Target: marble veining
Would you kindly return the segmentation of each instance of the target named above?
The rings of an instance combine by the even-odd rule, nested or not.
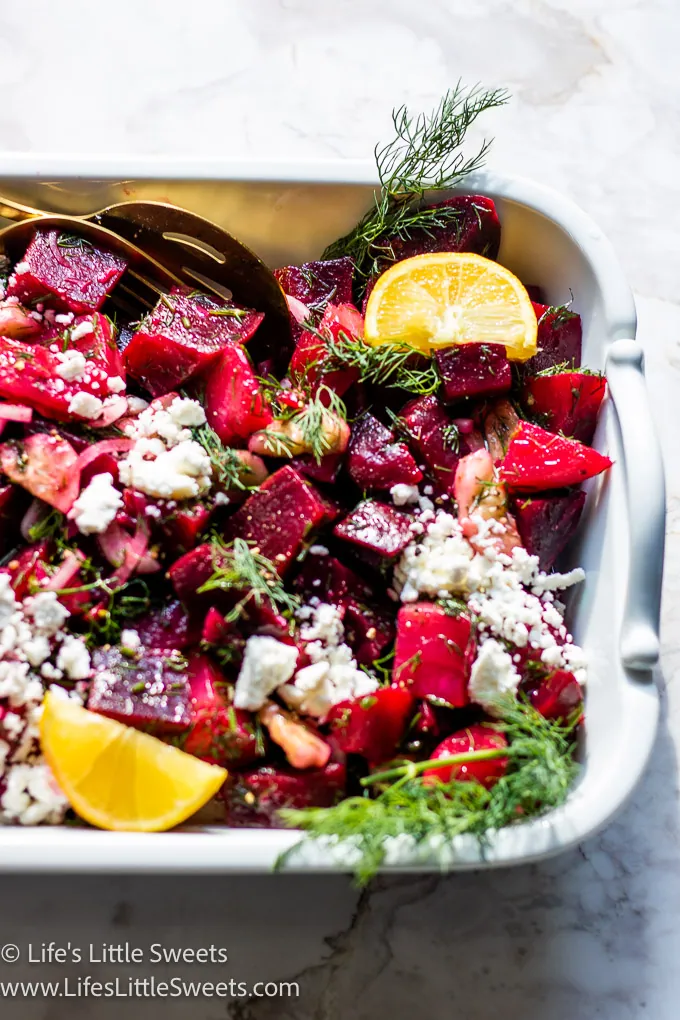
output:
[[[680,11],[676,0],[436,0],[416,5],[410,0],[168,0],[164,5],[121,0],[113,7],[82,0],[6,0],[0,11],[0,134],[4,150],[49,153],[367,157],[377,139],[389,136],[389,110],[403,101],[425,109],[457,78],[510,88],[513,105],[489,117],[484,127],[496,136],[491,165],[549,183],[575,198],[611,237],[636,292],[654,412],[665,452],[669,513],[663,627],[664,718],[652,764],[630,804],[606,831],[571,853],[540,865],[490,873],[382,879],[360,896],[344,877],[144,878],[0,877],[0,942],[7,943],[132,941],[136,944],[225,945],[230,952],[229,975],[243,981],[296,979],[300,998],[250,1001],[23,999],[2,1003],[2,1017],[36,1020],[116,1016],[249,1020],[370,1020],[377,1016],[455,1020],[676,1020],[680,1006],[680,850],[676,748],[680,733],[680,700],[674,683],[680,668],[680,453],[677,441],[680,383],[680,128],[678,124]],[[24,962],[2,970],[1,978],[49,976]],[[93,964],[89,971],[110,978],[116,968]]]

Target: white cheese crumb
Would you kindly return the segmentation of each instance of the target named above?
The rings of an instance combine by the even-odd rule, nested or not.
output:
[[[107,386],[110,393],[118,394],[125,390],[126,386],[125,380],[120,376],[108,376]]]
[[[403,483],[396,483],[390,490],[390,495],[394,504],[400,506],[418,502],[420,495],[419,490],[417,485],[410,485]]]
[[[83,534],[100,534],[106,531],[123,504],[122,496],[113,485],[113,476],[109,473],[102,473],[94,476],[75,501],[68,515],[70,519],[74,520],[79,531]]]
[[[131,628],[129,629],[123,629],[121,633],[120,643],[122,647],[130,651],[137,651],[141,646],[141,640],[137,630]]]
[[[62,821],[68,806],[68,801],[59,789],[49,767],[44,763],[30,765],[24,764],[16,764],[11,767],[6,778],[6,788],[0,801],[5,820],[18,822],[23,825],[36,825],[41,823],[56,824]]]
[[[148,495],[160,498],[180,500],[199,496],[210,488],[212,473],[211,460],[201,445],[192,440],[185,440],[167,450],[159,439],[138,440],[127,457],[119,463],[119,478],[122,483]]]
[[[284,644],[272,637],[255,635],[248,638],[241,667],[234,690],[234,707],[254,711],[262,707],[271,693],[290,679],[294,672],[299,652],[295,646]]]
[[[99,398],[89,393],[82,391],[78,391],[71,400],[68,407],[69,414],[73,414],[88,419],[96,419],[101,413],[103,405],[103,401]]]
[[[521,679],[514,665],[511,657],[495,639],[489,639],[482,644],[473,663],[468,688],[471,700],[480,705],[491,715],[502,715],[504,702],[514,698]]]
[[[229,497],[223,492],[220,491],[214,494],[214,502],[216,506],[227,505],[231,502]]]
[[[30,271],[30,267],[28,263],[24,261],[20,261],[22,262],[17,263],[14,269],[14,275],[22,275],[27,273]]]
[[[94,327],[91,319],[84,320],[72,329],[70,336],[71,343],[83,338],[94,332]]]
[[[83,640],[75,635],[66,635],[60,647],[57,659],[57,668],[61,670],[72,680],[82,680],[89,677],[91,669],[90,654]]]
[[[128,396],[127,399],[128,411],[133,415],[138,415],[149,407],[149,402],[137,396]]]
[[[69,611],[58,601],[56,593],[50,591],[40,593],[24,600],[24,613],[33,619],[34,626],[38,632],[48,637],[56,635],[70,615]]]
[[[87,362],[83,354],[79,350],[71,349],[65,352],[56,354],[57,359],[60,363],[56,370],[56,374],[63,379],[72,381],[80,379],[86,368]]]

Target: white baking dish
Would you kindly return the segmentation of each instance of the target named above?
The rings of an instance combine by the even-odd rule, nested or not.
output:
[[[451,847],[450,866],[456,869],[527,862],[565,850],[605,825],[628,797],[644,769],[656,735],[659,703],[650,668],[633,671],[622,665],[652,666],[658,654],[658,615],[663,551],[664,497],[660,456],[649,413],[637,344],[616,345],[606,369],[618,410],[607,400],[595,444],[616,460],[605,483],[593,485],[581,537],[569,558],[585,568],[588,580],[570,615],[575,640],[587,648],[591,661],[583,776],[564,806],[547,817],[497,833],[482,855],[476,840],[463,836]],[[327,242],[351,226],[372,200],[373,167],[355,163],[309,163],[305,164],[131,161],[18,157],[0,158],[0,194],[55,212],[88,213],[116,201],[145,197],[182,204],[224,225],[274,266],[317,256]],[[494,197],[503,226],[501,260],[526,282],[543,286],[552,304],[570,299],[584,322],[584,364],[603,370],[612,341],[635,339],[636,320],[633,298],[611,248],[596,225],[570,201],[532,182],[486,175],[470,180],[466,189]],[[115,834],[64,827],[56,829],[0,829],[0,869],[8,871],[243,872],[265,871],[300,837],[292,832],[213,828],[158,835]],[[290,865],[307,871],[337,867],[330,855],[307,845]],[[401,855],[389,866],[427,868],[428,862]]]

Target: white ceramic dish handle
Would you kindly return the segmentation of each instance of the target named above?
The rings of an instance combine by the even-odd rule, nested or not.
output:
[[[632,670],[649,670],[657,663],[659,656],[660,605],[665,533],[665,484],[662,460],[652,418],[644,374],[644,356],[641,346],[632,339],[621,339],[612,343],[607,353],[606,375],[620,427],[625,455],[625,471],[630,539],[630,561],[624,613],[620,642],[621,657],[624,665]]]

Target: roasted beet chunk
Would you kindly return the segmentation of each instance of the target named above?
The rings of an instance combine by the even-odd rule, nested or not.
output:
[[[54,432],[50,433],[36,433],[29,435],[23,440],[14,440],[0,445],[0,468],[9,478],[32,494],[64,513],[69,511],[78,495],[80,471],[77,467],[77,455],[70,443]]]
[[[164,650],[142,650],[138,658],[127,657],[116,647],[96,649],[93,658],[95,677],[91,686],[87,706],[89,710],[102,714],[126,724],[158,733],[174,733],[186,730],[191,721],[189,685],[181,661]]]
[[[163,295],[151,313],[145,317],[124,351],[128,373],[146,386],[153,396],[159,396],[176,388],[216,360],[227,345],[247,342],[256,330],[263,318],[261,313],[218,304],[207,297],[174,292],[169,295]]]
[[[408,238],[404,239],[387,235],[375,243],[376,249],[385,248],[386,254],[381,261],[381,272],[392,263],[430,252],[471,252],[496,260],[500,244],[501,228],[494,202],[488,197],[477,195],[467,196],[458,196],[437,204],[437,208],[442,210],[440,226],[433,222],[426,228],[410,228]]]
[[[412,711],[414,702],[413,695],[403,687],[395,685],[379,689],[367,696],[338,704],[332,707],[327,718],[331,734],[340,750],[345,753],[362,755],[372,764],[378,764],[394,756],[404,735],[407,723]]]
[[[563,307],[553,307],[534,303],[534,309],[538,318],[537,354],[523,365],[527,373],[532,375],[547,368],[565,363],[565,368],[572,370],[581,366],[582,326],[580,316]]]
[[[361,665],[370,665],[381,656],[394,639],[395,627],[393,615],[381,606],[364,604],[349,596],[344,600],[345,612],[344,621],[346,641],[352,649],[357,662]]]
[[[395,682],[409,686],[415,698],[426,698],[454,707],[464,707],[469,701],[467,687],[472,655],[471,621],[466,614],[448,615],[443,608],[433,604],[423,603],[401,607],[398,615],[393,676]]]
[[[461,457],[470,451],[465,439],[455,422],[435,396],[429,396],[411,401],[401,410],[400,417],[409,436],[409,444],[414,452],[419,465],[423,465],[437,487],[438,492],[447,492],[452,488],[458,463]]]
[[[435,356],[440,375],[442,379],[444,399],[450,403],[466,398],[498,395],[509,391],[512,381],[511,369],[503,345],[481,344],[464,344],[437,351]]]
[[[208,543],[203,543],[182,556],[172,564],[168,571],[168,575],[176,595],[181,600],[190,605],[195,597],[198,589],[209,580],[215,570],[212,546]]]
[[[359,370],[351,367],[340,367],[331,371],[329,365],[332,355],[332,348],[346,338],[363,337],[364,321],[360,312],[351,304],[328,304],[317,330],[313,332],[308,330],[301,331],[289,364],[288,375],[296,382],[301,381],[313,390],[321,383],[341,396],[359,379]]]
[[[315,489],[292,468],[287,465],[274,473],[261,486],[225,524],[224,534],[227,541],[240,537],[257,546],[261,554],[273,562],[280,573],[284,572],[300,551],[303,543],[313,529],[334,515],[334,511]]]
[[[98,310],[125,270],[127,263],[121,257],[99,249],[86,240],[52,230],[37,231],[22,260],[17,264],[9,282],[7,295],[17,297],[24,305],[42,301],[59,310],[79,314]]]
[[[317,322],[329,301],[336,304],[352,302],[352,288],[354,265],[352,259],[345,257],[340,259],[305,263],[300,266],[289,266],[276,270],[275,275],[285,293],[300,301],[311,310],[311,315]]]
[[[212,660],[203,655],[193,655],[189,663],[189,683],[191,698],[191,724],[182,744],[184,750],[211,763],[232,767],[245,767],[253,763],[264,751],[262,740],[258,738],[251,713],[233,708],[230,703],[228,693],[230,688],[220,670]]]
[[[393,432],[368,413],[353,426],[347,461],[347,466],[350,476],[361,489],[388,489],[397,484],[413,484],[422,480],[422,474],[408,448],[404,443],[396,442]]]
[[[347,597],[351,597],[362,603],[373,598],[373,589],[353,571],[337,559],[324,552],[320,554],[311,550],[292,585],[293,590],[303,595],[306,601],[313,597],[323,596],[323,600],[338,605],[343,604]]]
[[[490,789],[507,771],[508,763],[507,756],[494,759],[472,761],[459,765],[434,766],[424,772],[426,784],[439,782],[449,783],[453,780],[477,782]],[[431,756],[433,760],[449,758],[456,755],[485,750],[502,750],[507,747],[507,738],[488,724],[474,724],[453,734],[445,739],[435,750]]]
[[[280,810],[288,808],[296,809],[308,807],[331,807],[345,794],[346,770],[344,765],[332,762],[321,769],[309,769],[303,772],[284,767],[265,767],[239,774],[225,789],[227,823],[233,827],[256,827],[279,828],[283,826],[277,814]]]
[[[518,498],[515,503],[513,512],[523,544],[530,554],[538,556],[540,569],[548,572],[578,526],[586,496],[583,491],[574,491],[561,495],[542,495],[532,498]]]
[[[522,420],[511,438],[506,455],[500,467],[500,477],[510,490],[527,492],[566,487],[576,485],[606,470],[613,462],[597,451],[578,442],[552,433]]]
[[[378,554],[380,557],[394,558],[404,549],[411,539],[410,525],[413,519],[389,505],[370,500],[364,500],[345,519],[335,526],[334,532],[336,536]]]
[[[134,625],[143,646],[156,649],[177,650],[182,650],[188,647],[198,639],[199,635],[192,631],[187,611],[179,601],[174,600],[135,621]]]
[[[566,722],[581,708],[583,700],[583,693],[580,685],[572,673],[562,670],[558,670],[539,682],[531,681],[523,685],[531,703],[536,710],[546,718]]]
[[[600,375],[574,372],[556,374],[531,378],[524,386],[523,399],[529,416],[536,418],[543,427],[552,432],[558,432],[587,444],[591,444],[595,431],[599,411],[606,389],[606,382]]]
[[[226,445],[242,446],[247,438],[254,432],[267,427],[273,418],[260,392],[260,386],[246,351],[240,345],[232,344],[225,349],[211,368],[206,384],[203,402],[208,423]]]

